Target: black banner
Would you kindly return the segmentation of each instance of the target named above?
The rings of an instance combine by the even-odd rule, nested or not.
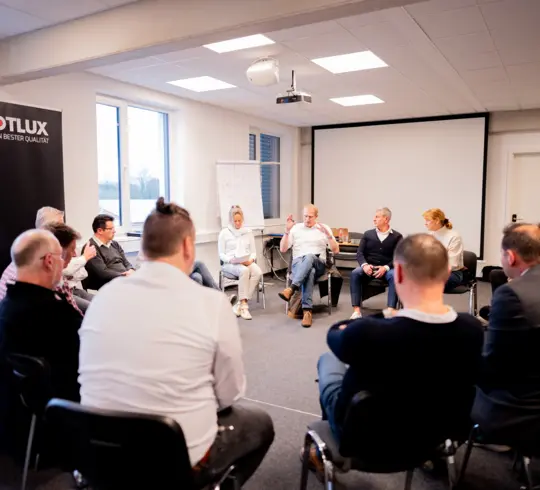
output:
[[[0,221],[0,275],[10,261],[10,248],[13,241],[20,233],[35,226],[36,211],[43,206],[51,206],[64,211],[63,153],[62,148],[62,112],[8,103],[0,102],[0,207],[2,214]]]

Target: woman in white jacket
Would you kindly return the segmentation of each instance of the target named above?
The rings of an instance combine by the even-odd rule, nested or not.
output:
[[[244,217],[242,209],[238,206],[232,206],[229,215],[229,225],[220,232],[218,240],[218,249],[223,271],[238,278],[239,282],[238,287],[238,293],[239,301],[233,306],[233,312],[244,319],[248,320],[252,319],[248,306],[248,301],[252,296],[258,286],[262,273],[260,267],[255,263],[256,257],[256,253],[254,237],[252,231],[243,227]]]

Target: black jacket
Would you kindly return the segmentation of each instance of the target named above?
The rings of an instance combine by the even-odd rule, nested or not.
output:
[[[393,230],[383,242],[379,240],[376,229],[371,229],[365,232],[357,250],[357,260],[360,266],[365,263],[372,265],[393,267],[393,257],[396,246],[403,237],[400,233],[395,230]]]

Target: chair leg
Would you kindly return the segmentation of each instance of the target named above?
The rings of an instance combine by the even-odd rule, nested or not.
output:
[[[526,483],[526,490],[533,490],[534,488],[531,470],[530,467],[531,460],[530,458],[526,456],[522,456],[522,462],[523,470],[525,475]]]
[[[264,276],[265,275],[261,276],[261,289],[262,297],[263,309],[267,308],[266,307],[265,296],[265,287]]]
[[[461,468],[459,474],[456,484],[457,487],[462,483],[472,451],[473,447],[474,441],[478,433],[479,427],[477,424],[472,427],[467,444],[467,448],[463,460],[461,464]]]
[[[449,490],[453,490],[456,486],[457,482],[457,470],[455,462],[455,449],[453,444],[451,440],[447,439],[445,442],[445,451],[447,467],[448,478]]]
[[[474,311],[473,315],[475,316],[478,315],[478,294],[477,285],[475,282],[474,289],[474,298],[473,303],[474,307]]]
[[[26,488],[28,474],[33,442],[35,431],[36,424],[37,420],[37,416],[33,413],[31,420],[28,439],[26,452],[23,471],[23,476],[22,481],[21,490],[25,490]]]
[[[412,486],[412,482],[413,478],[414,470],[408,470],[406,473],[405,485],[404,490],[411,490]]]
[[[328,312],[330,316],[332,312],[332,292],[331,283],[332,283],[331,279],[332,277],[330,273],[328,276]]]
[[[301,477],[300,490],[306,490],[307,486],[309,470],[309,455],[312,442],[312,439],[309,432],[307,432],[305,438],[303,452],[301,472]]]

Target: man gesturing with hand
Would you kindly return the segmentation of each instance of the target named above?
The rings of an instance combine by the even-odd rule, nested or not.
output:
[[[305,206],[303,212],[303,223],[295,223],[291,214],[287,219],[286,229],[280,243],[280,249],[283,254],[291,247],[293,256],[292,267],[292,284],[279,293],[280,297],[286,301],[290,300],[296,290],[302,290],[302,302],[303,314],[302,327],[309,328],[312,324],[312,311],[313,303],[312,298],[315,281],[325,272],[326,254],[327,246],[334,253],[339,253],[339,246],[332,234],[331,229],[326,225],[317,222],[318,208],[311,204]]]

